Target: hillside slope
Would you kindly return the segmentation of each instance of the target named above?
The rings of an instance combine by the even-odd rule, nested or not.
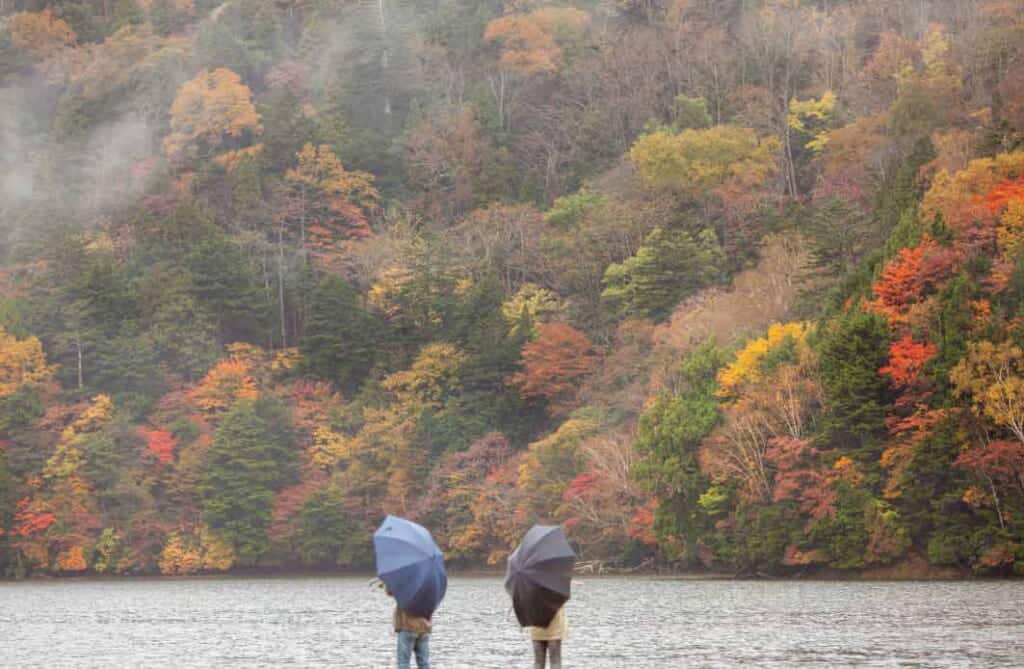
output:
[[[456,566],[496,564],[534,521],[564,523],[584,559],[621,565],[782,574],[816,570],[899,569],[905,563],[1008,576],[1024,569],[1024,118],[1024,4],[1018,0],[927,1],[471,0],[295,2],[291,0],[16,2],[0,13],[0,574],[193,573],[245,568],[332,568],[368,565],[371,532],[386,512],[427,524]]]

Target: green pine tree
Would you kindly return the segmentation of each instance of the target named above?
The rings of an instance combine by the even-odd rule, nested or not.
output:
[[[855,308],[833,323],[823,334],[820,342],[821,378],[826,397],[826,410],[824,419],[825,435],[830,444],[854,456],[868,472],[878,473],[882,445],[886,432],[884,424],[885,408],[889,403],[889,387],[887,379],[878,372],[887,361],[889,340],[888,328],[883,318]]]
[[[375,345],[382,329],[376,319],[363,308],[359,294],[344,280],[334,276],[324,278],[313,293],[304,336],[301,341],[302,369],[309,375],[330,381],[347,390],[356,389],[374,365]]]
[[[613,264],[607,268],[604,279],[605,288],[601,298],[610,309],[622,315],[633,315],[657,319],[664,319],[680,301],[722,278],[722,269],[725,265],[724,256],[713,231],[706,229],[696,236],[684,230],[667,230],[655,228],[635,255],[620,264]]]
[[[275,399],[242,400],[224,417],[209,451],[200,489],[203,499],[204,519],[211,529],[218,531],[233,545],[240,565],[255,565],[270,547],[266,531],[270,526],[274,492],[294,481],[296,473],[296,454],[289,416],[283,404]]]

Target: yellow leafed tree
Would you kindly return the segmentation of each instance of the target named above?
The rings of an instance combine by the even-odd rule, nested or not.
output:
[[[788,124],[791,129],[801,132],[814,132],[814,138],[806,144],[807,148],[817,152],[823,150],[828,142],[829,134],[822,127],[831,117],[835,110],[837,99],[832,91],[826,91],[820,99],[799,100],[794,98],[789,102]]]
[[[351,455],[352,447],[351,441],[344,434],[338,433],[324,425],[318,425],[314,431],[311,445],[309,449],[310,462],[317,467],[329,472],[339,465],[343,460]]]
[[[226,571],[234,565],[235,555],[233,547],[204,525],[200,527],[199,535],[200,547],[202,552],[201,559],[201,567],[203,571]]]
[[[178,531],[169,535],[166,544],[161,552],[158,564],[161,573],[165,575],[184,575],[196,573],[201,569],[201,557],[197,548],[188,545]]]
[[[283,204],[283,219],[297,228],[303,248],[309,244],[315,252],[329,252],[340,240],[366,238],[371,233],[365,212],[377,203],[380,195],[373,184],[374,176],[366,172],[347,170],[328,145],[314,146],[308,143],[297,154],[298,164],[284,175],[287,188]]]
[[[584,459],[579,447],[585,440],[599,434],[602,428],[602,419],[596,412],[587,409],[576,412],[553,433],[531,444],[523,455],[518,468],[517,487],[524,495],[524,503],[534,517],[540,514],[555,515],[562,502],[562,495],[567,486],[580,472]]]
[[[989,418],[997,425],[1009,429],[1020,442],[1024,444],[1024,350],[1010,342],[996,343],[985,341],[970,345],[967,355],[950,373],[956,395],[971,398],[974,411]]]
[[[811,324],[797,322],[785,324],[774,324],[770,326],[766,336],[751,341],[737,353],[735,361],[718,372],[719,393],[724,396],[733,395],[742,384],[761,379],[761,367],[766,357],[780,346],[790,341],[799,346],[803,345],[812,328]]]
[[[563,306],[558,296],[551,291],[531,283],[526,283],[513,296],[502,304],[502,314],[511,328],[511,335],[527,334],[531,339],[538,335],[537,324],[551,319],[562,311]],[[523,315],[528,318],[530,331],[525,333],[518,332]]]
[[[195,77],[182,85],[170,109],[171,133],[163,140],[163,148],[168,157],[178,160],[191,151],[205,150],[211,152],[222,146],[227,138],[240,139],[247,134],[258,135],[262,132],[261,120],[252,101],[252,92],[242,81],[239,75],[226,67],[213,70],[203,70]]]
[[[1010,201],[1001,219],[1001,223],[997,230],[999,250],[1009,258],[1018,258],[1024,250],[1024,200],[1016,199]]]
[[[72,482],[81,482],[75,475],[82,461],[82,454],[79,444],[81,435],[98,431],[108,424],[113,417],[114,405],[109,395],[99,394],[93,400],[70,425],[63,430],[55,452],[46,462],[43,471],[44,478],[66,479]],[[84,490],[79,490],[71,497],[81,497],[88,493]]]
[[[7,28],[13,46],[18,49],[27,52],[37,59],[42,59],[65,47],[75,46],[78,37],[68,23],[59,18],[55,18],[50,10],[46,9],[41,12],[19,12],[10,18]]]
[[[20,340],[6,333],[5,329],[0,324],[0,399],[12,395],[22,384],[43,383],[53,376],[53,368],[47,365],[40,341],[35,336]]]
[[[113,416],[114,406],[112,399],[107,394],[100,394],[95,396],[92,403],[85,409],[71,426],[75,433],[79,434],[96,431],[109,422]]]
[[[257,160],[263,153],[265,148],[263,144],[255,144],[255,145],[234,151],[227,152],[215,158],[214,162],[222,167],[229,173],[235,171],[247,160]]]
[[[776,173],[779,142],[774,138],[759,138],[752,129],[726,125],[721,125],[706,129],[687,129],[677,134],[664,130],[642,136],[631,148],[630,157],[646,187],[675,190],[696,198],[702,197],[712,190],[737,179],[750,186],[762,184]]]
[[[167,575],[187,575],[207,571],[226,571],[233,566],[235,558],[233,549],[204,526],[200,526],[197,536],[176,531],[169,534],[159,559],[158,565],[161,573]]]
[[[254,399],[259,395],[255,381],[250,373],[250,366],[244,359],[233,357],[219,362],[211,369],[194,390],[189,393],[190,398],[204,411],[214,413],[226,410],[236,401],[242,399]]]
[[[420,352],[410,369],[393,373],[382,381],[384,388],[393,393],[399,401],[405,404],[416,403],[428,404],[440,401],[445,392],[457,382],[457,375],[467,356],[452,344],[436,343],[425,346]]]

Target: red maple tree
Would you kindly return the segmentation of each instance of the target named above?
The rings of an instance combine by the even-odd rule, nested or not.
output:
[[[523,347],[521,359],[523,371],[511,377],[511,383],[519,387],[521,396],[525,399],[547,399],[552,413],[564,413],[571,409],[579,383],[597,367],[600,356],[586,335],[565,323],[557,322],[542,324],[538,328],[538,338]]]
[[[1018,177],[1020,178],[1004,181],[983,196],[979,196],[979,200],[992,213],[997,214],[1001,212],[1009,202],[1016,199],[1020,199],[1024,200],[1024,177]]]
[[[890,355],[889,364],[880,368],[879,372],[890,377],[894,386],[901,387],[911,386],[916,383],[925,364],[937,354],[937,345],[929,343],[915,343],[912,336],[908,334],[890,346]]]
[[[28,537],[48,529],[56,521],[56,517],[52,512],[33,510],[28,497],[24,497],[17,503],[12,534],[21,537]]]
[[[148,430],[140,427],[139,433],[146,442],[146,453],[152,456],[161,464],[169,464],[174,458],[174,451],[177,445],[177,441],[171,432],[162,429],[154,430]]]

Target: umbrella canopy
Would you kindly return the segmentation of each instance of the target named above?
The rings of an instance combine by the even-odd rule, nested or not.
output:
[[[373,537],[378,577],[383,581],[401,609],[409,613],[430,618],[444,597],[448,584],[441,551],[425,528],[408,520],[389,515],[375,532]]]
[[[536,525],[527,532],[518,548],[509,556],[504,589],[512,596],[514,610],[521,626],[548,627],[557,612],[570,597],[571,580],[576,556],[560,527]]]

